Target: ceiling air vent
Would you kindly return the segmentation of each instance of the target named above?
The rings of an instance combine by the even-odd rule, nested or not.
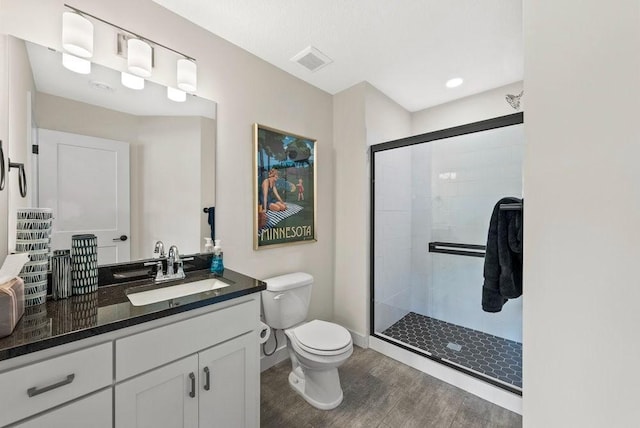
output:
[[[291,58],[291,61],[296,62],[312,72],[314,72],[333,62],[331,59],[322,53],[317,49],[311,46],[309,46]]]

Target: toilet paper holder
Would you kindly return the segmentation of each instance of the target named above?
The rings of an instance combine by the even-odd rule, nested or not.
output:
[[[271,335],[271,329],[268,325],[261,321],[260,320],[259,335],[259,344],[263,344],[267,342]]]

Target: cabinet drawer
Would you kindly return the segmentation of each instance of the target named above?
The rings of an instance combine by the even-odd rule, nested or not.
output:
[[[35,363],[0,374],[0,402],[4,410],[0,414],[0,426],[16,421],[58,405],[112,384],[112,346],[110,342],[61,356]]]
[[[95,428],[112,428],[113,424],[112,419],[112,389],[109,388],[52,411],[43,414],[26,422],[17,425],[15,428],[84,428],[88,427]]]
[[[120,381],[167,363],[171,362],[257,328],[259,319],[259,304],[257,298],[249,301],[208,313],[192,318],[116,340],[115,344],[116,372],[116,381]]]

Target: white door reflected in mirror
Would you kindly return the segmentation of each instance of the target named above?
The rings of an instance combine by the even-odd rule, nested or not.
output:
[[[39,195],[40,205],[53,208],[55,218],[51,239],[51,249],[63,249],[71,247],[71,235],[93,233],[98,239],[98,261],[100,265],[126,262],[130,261],[130,241],[119,239],[123,236],[130,236],[129,199],[129,144],[124,142],[43,129],[39,129],[39,175]]]

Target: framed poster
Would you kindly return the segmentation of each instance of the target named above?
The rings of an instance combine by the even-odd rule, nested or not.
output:
[[[316,140],[267,127],[254,123],[254,217],[254,250],[291,244],[316,242]]]

